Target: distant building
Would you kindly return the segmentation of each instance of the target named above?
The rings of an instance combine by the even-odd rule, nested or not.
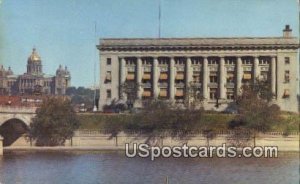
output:
[[[230,38],[166,38],[150,39],[146,38],[134,39],[101,39],[98,48],[100,52],[100,90],[99,109],[102,110],[105,105],[109,104],[113,101],[126,99],[128,95],[122,89],[122,84],[128,81],[137,84],[138,88],[136,91],[138,101],[155,98],[168,100],[177,104],[183,104],[188,100],[187,91],[191,85],[196,86],[199,92],[204,98],[204,108],[208,110],[223,110],[227,108],[229,104],[233,104],[237,96],[240,94],[242,85],[252,83],[257,79],[265,80],[269,82],[274,95],[274,103],[278,104],[282,110],[298,112],[299,80],[299,70],[298,51],[299,45],[298,38],[292,36],[292,29],[287,25],[283,31],[283,37],[252,37]]]
[[[71,78],[70,73],[66,67],[64,68],[60,65],[56,72],[56,75],[54,76],[44,74],[42,68],[42,61],[35,48],[34,48],[31,55],[28,57],[27,66],[27,72],[22,75],[15,75],[10,67],[6,70],[2,64],[0,67],[0,95],[32,95],[36,94],[55,95],[65,95],[67,89],[70,85]]]

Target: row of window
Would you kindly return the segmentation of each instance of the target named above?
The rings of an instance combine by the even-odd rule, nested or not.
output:
[[[259,64],[263,65],[270,64],[270,58],[267,57],[263,57],[259,59]],[[197,58],[197,57],[191,59],[191,63],[194,65],[198,65],[202,63],[203,61],[203,59],[201,58]],[[170,61],[170,59],[168,58],[159,58],[158,63],[158,64],[163,65],[167,65]],[[151,65],[153,61],[153,59],[151,58],[143,58],[142,60],[142,64],[145,65]],[[225,64],[229,65],[233,65],[236,63],[236,59],[232,58],[229,58],[225,59]],[[136,63],[136,59],[134,58],[129,58],[125,60],[127,66],[128,65],[135,65]],[[253,63],[253,58],[246,58],[242,59],[242,64],[249,65]],[[186,62],[186,58],[176,58],[175,60],[175,64],[182,65]],[[220,63],[218,58],[212,58],[208,60],[208,64],[213,65]],[[285,57],[284,60],[285,64],[290,64],[290,59],[289,57]],[[107,58],[106,60],[106,64],[109,65],[111,65],[111,58]]]
[[[209,99],[211,100],[215,100],[220,97],[219,96],[218,92],[218,88],[210,88],[209,93]],[[235,99],[235,93],[234,88],[227,88],[226,93],[226,99],[232,100]],[[143,99],[151,98],[152,96],[152,92],[151,88],[144,88],[142,96]],[[176,88],[175,99],[183,99],[184,97],[184,88]],[[167,98],[168,96],[168,89],[166,88],[161,88],[158,97],[161,99]],[[290,97],[290,93],[289,89],[285,89],[282,97],[284,98],[288,98]],[[112,90],[108,89],[106,91],[106,97],[107,99],[111,99],[112,96],[111,91]]]
[[[211,71],[209,75],[209,82],[212,83],[218,83],[219,79],[218,72],[214,71]],[[200,71],[194,71],[192,77],[192,82],[197,83],[201,83],[202,78],[201,77],[202,75]],[[226,82],[229,83],[234,83],[236,78],[235,76],[235,72],[229,71],[226,76]],[[185,76],[184,72],[178,72],[175,76],[175,82],[184,82],[185,78]],[[252,72],[250,71],[245,71],[242,77],[244,83],[245,82],[249,81],[253,78],[252,76]],[[143,76],[142,77],[142,82],[145,83],[151,80],[151,72],[144,72]],[[260,79],[263,80],[269,80],[269,75],[270,75],[269,71],[261,71],[260,75]],[[159,82],[165,81],[169,79],[168,72],[161,72],[159,78]],[[126,78],[127,81],[135,80],[135,73],[133,72],[128,72]],[[110,83],[111,81],[112,76],[111,75],[111,71],[107,71],[105,79],[105,83]],[[285,71],[285,81],[287,84],[290,80],[289,73],[289,71]]]

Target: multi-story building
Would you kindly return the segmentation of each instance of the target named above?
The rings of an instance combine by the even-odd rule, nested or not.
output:
[[[28,57],[27,66],[27,72],[22,75],[15,75],[9,66],[7,71],[2,64],[0,70],[0,95],[31,95],[35,94],[58,95],[65,95],[66,89],[70,86],[70,82],[71,78],[70,73],[66,67],[64,68],[60,65],[56,72],[56,75],[54,76],[44,74],[42,70],[42,63],[41,58],[38,54],[35,48],[34,48],[31,55]]]
[[[251,37],[229,38],[194,38],[122,39],[101,39],[98,48],[100,52],[100,91],[99,110],[106,104],[110,104],[112,100],[118,100],[126,98],[121,89],[122,84],[129,80],[139,84],[136,92],[138,101],[143,101],[143,99],[154,98],[167,99],[176,103],[181,103],[187,98],[186,89],[192,84],[198,88],[204,98],[204,109],[224,110],[240,93],[243,84],[255,82],[257,78],[269,81],[274,97],[274,103],[278,104],[282,110],[291,111],[298,111],[299,95],[299,70],[298,53],[299,43],[297,37],[292,37],[292,29],[287,25],[283,31],[283,37]]]

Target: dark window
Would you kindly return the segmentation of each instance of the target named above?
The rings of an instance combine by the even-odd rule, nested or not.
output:
[[[284,60],[285,60],[285,64],[290,64],[290,58],[289,57],[285,57]]]
[[[109,99],[111,98],[111,90],[109,89],[105,92],[108,94],[106,95],[108,100]]]
[[[216,72],[210,72],[210,77],[209,75],[210,81],[210,83],[218,83],[218,73]]]
[[[228,72],[227,73],[227,81],[226,79],[227,83],[234,83],[235,81],[235,73],[230,71]]]
[[[230,88],[227,88],[227,92],[226,93],[227,99],[233,100],[234,98],[234,89]]]
[[[285,79],[284,77],[286,83],[289,83],[290,81],[290,73],[287,69],[285,72],[285,77],[284,75]]]
[[[215,88],[210,88],[210,99],[213,100],[217,99],[217,89]]]
[[[111,71],[107,71],[106,74],[105,79],[105,83],[111,83],[111,79],[112,75],[111,76]]]
[[[111,65],[111,58],[107,58],[106,63],[107,65]]]

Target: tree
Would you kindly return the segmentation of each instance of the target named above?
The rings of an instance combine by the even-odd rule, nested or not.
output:
[[[90,109],[92,109],[94,104],[94,98],[95,92],[94,90],[82,87],[77,87],[79,88],[73,87],[68,87],[66,91],[66,95],[70,96],[71,97],[71,101],[72,105],[86,104],[85,105],[86,107]],[[99,98],[99,91],[97,88],[96,93],[96,99]]]
[[[187,87],[186,90],[186,104],[187,108],[189,108],[194,109],[198,107],[202,108],[203,106],[203,102],[204,98],[202,93],[201,91],[201,87],[195,83],[194,82],[190,82]]]
[[[197,110],[184,109],[180,109],[176,108],[169,103],[163,101],[155,100],[157,101],[152,101],[139,113],[135,114],[132,121],[127,124],[125,128],[127,132],[139,132],[143,134],[148,134],[148,140],[154,140],[161,139],[167,136],[178,137],[182,139],[185,139],[199,127],[199,125],[202,121],[203,111]]]
[[[63,145],[66,139],[70,139],[73,135],[75,130],[79,128],[79,122],[77,118],[76,114],[71,105],[71,103],[68,99],[62,98],[52,97],[48,97],[50,98],[45,99],[39,109],[37,109],[37,114],[30,125],[30,137],[34,140],[36,140],[36,145],[41,146],[52,146]]]
[[[255,138],[257,133],[261,132],[265,132],[269,130],[275,122],[281,121],[280,113],[280,109],[278,105],[272,103],[273,96],[270,85],[267,81],[261,81],[257,80],[254,84],[250,85],[246,85],[242,86],[242,94],[238,97],[237,102],[237,106],[239,114],[236,117],[234,121],[230,122],[229,127],[230,128],[242,130],[248,130],[254,139],[254,146],[255,144]]]
[[[139,90],[139,84],[133,81],[126,81],[120,85],[120,87],[122,95],[125,93],[126,95],[126,102],[129,109],[133,107],[133,103],[134,105],[136,98],[137,100],[137,93]],[[122,98],[124,98],[123,95]]]

